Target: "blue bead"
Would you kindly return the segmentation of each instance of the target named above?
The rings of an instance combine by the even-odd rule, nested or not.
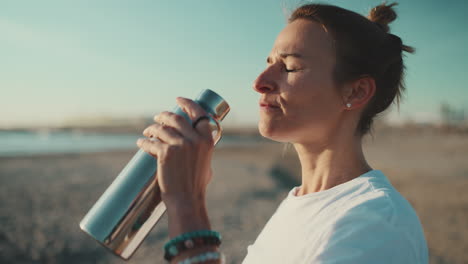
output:
[[[174,246],[173,246],[169,248],[169,253],[174,256],[178,254],[178,251],[176,247]]]

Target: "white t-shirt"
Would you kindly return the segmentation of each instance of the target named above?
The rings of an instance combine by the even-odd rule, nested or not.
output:
[[[269,220],[254,243],[248,247],[248,253],[242,264],[274,264],[342,264],[357,263],[364,264],[409,263],[413,264],[428,263],[428,254],[427,245],[419,219],[411,205],[390,183],[383,173],[378,170],[372,170],[354,179],[326,190],[299,196],[295,196],[298,186],[292,189]]]

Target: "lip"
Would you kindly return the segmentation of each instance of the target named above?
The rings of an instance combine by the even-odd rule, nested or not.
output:
[[[281,110],[282,109],[278,106],[266,103],[261,102],[259,103],[260,109],[261,111],[272,112]]]
[[[260,100],[259,103],[260,107],[269,106],[267,107],[279,108],[279,105],[271,103],[265,100],[266,101]]]
[[[280,108],[278,106],[267,104],[260,104],[260,107],[273,108]]]

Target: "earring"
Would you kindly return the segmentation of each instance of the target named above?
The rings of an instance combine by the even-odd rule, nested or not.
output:
[[[348,108],[352,107],[351,106],[351,103],[347,103],[346,106]]]

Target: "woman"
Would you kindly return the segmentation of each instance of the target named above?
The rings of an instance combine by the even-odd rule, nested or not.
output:
[[[253,87],[260,95],[260,119],[258,127],[262,136],[280,142],[292,142],[297,152],[302,166],[302,185],[293,188],[266,225],[253,245],[249,246],[244,263],[428,263],[427,245],[420,222],[412,207],[393,187],[382,172],[375,170],[367,163],[362,150],[362,137],[369,132],[374,117],[389,107],[394,100],[398,102],[404,89],[402,51],[413,52],[413,48],[403,45],[400,38],[389,33],[388,23],[397,17],[391,5],[382,4],[371,10],[369,18],[335,6],[319,4],[309,4],[300,7],[293,12],[286,27],[279,34],[267,59],[267,67],[255,81]],[[216,232],[191,232],[198,230],[211,230],[205,203],[206,187],[211,177],[210,163],[213,146],[205,111],[189,99],[177,98],[178,103],[197,124],[193,128],[180,116],[165,111],[154,118],[157,123],[144,130],[144,136],[159,138],[162,142],[140,139],[137,145],[158,158],[158,178],[169,217],[169,234],[172,239],[166,248],[166,256],[174,263],[220,263],[220,256],[217,252],[220,238]]]

